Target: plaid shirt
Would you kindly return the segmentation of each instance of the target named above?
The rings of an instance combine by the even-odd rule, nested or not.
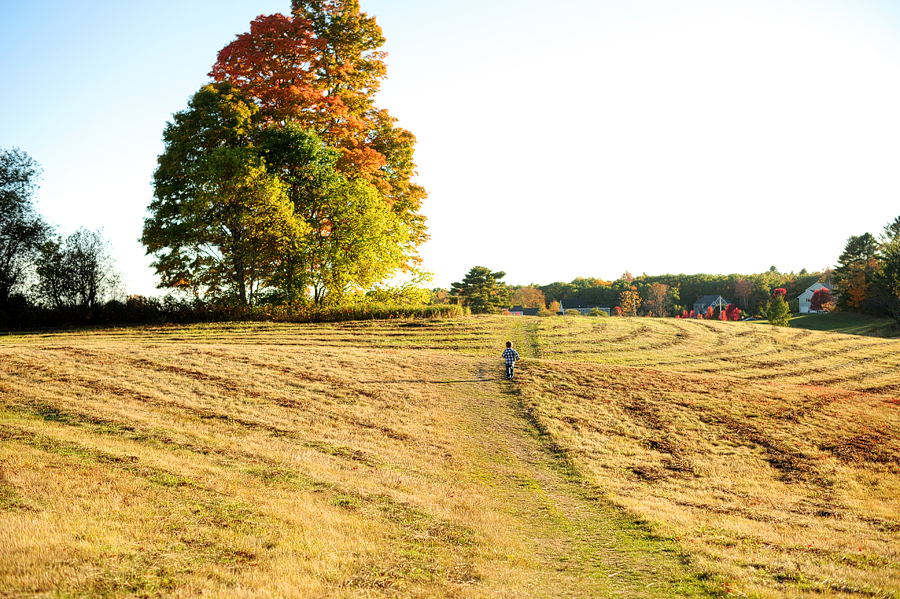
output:
[[[508,348],[503,351],[502,357],[504,358],[507,365],[514,364],[519,358],[519,356],[515,349]]]

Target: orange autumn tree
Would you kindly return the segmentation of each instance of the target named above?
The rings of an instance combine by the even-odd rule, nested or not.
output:
[[[341,153],[337,168],[347,176],[364,180],[378,189],[393,211],[408,226],[412,248],[427,240],[425,217],[419,212],[427,192],[412,181],[416,173],[413,158],[415,139],[413,134],[395,125],[396,119],[385,110],[375,106],[374,99],[386,74],[385,53],[380,49],[386,40],[374,18],[360,11],[358,0],[292,0],[292,16],[277,15],[261,16],[252,22],[250,32],[238,35],[234,41],[221,50],[210,74],[217,82],[228,82],[258,103],[262,120],[276,126],[293,123],[316,134]]]

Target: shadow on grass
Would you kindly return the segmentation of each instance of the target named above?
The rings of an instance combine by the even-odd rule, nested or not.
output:
[[[891,319],[846,312],[836,312],[832,313],[793,315],[790,321],[790,327],[795,328],[867,336],[888,338],[897,337],[900,332],[896,323]]]

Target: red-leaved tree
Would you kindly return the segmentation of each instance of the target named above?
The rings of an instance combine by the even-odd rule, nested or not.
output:
[[[616,306],[612,308],[613,314],[613,316],[623,316],[623,310],[620,306]]]
[[[737,320],[733,317],[735,310],[739,309],[733,304],[728,304],[726,307],[724,312],[725,316],[724,320]]]
[[[348,112],[340,98],[327,96],[323,81],[317,75],[316,70],[326,46],[324,41],[317,38],[309,20],[275,14],[259,16],[251,22],[250,32],[241,34],[218,53],[218,59],[209,75],[217,81],[225,80],[256,100],[265,119],[270,122],[295,121],[307,128],[321,134],[325,133],[323,124],[317,121],[325,120],[327,114],[346,117]]]
[[[782,288],[777,288],[773,291],[772,295],[773,299],[779,297],[779,296],[786,300],[786,289]]]
[[[715,318],[715,310],[713,306],[709,306],[706,311],[705,315],[705,319],[710,320]]]
[[[818,312],[826,310],[826,306],[830,305],[833,301],[832,295],[829,289],[824,287],[815,291],[812,297],[809,310]]]

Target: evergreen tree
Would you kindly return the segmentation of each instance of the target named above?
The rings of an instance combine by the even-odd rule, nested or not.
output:
[[[500,280],[507,274],[501,271],[493,272],[488,268],[480,266],[475,266],[467,273],[462,282],[453,283],[451,289],[452,293],[462,298],[463,304],[470,307],[473,314],[499,313],[500,309],[509,305],[510,289]]]
[[[872,285],[875,274],[879,269],[878,261],[879,245],[875,237],[868,233],[858,236],[852,236],[848,239],[843,252],[840,256],[833,275],[838,294],[838,305],[841,309],[853,311],[867,309],[867,301],[873,297],[874,291]]]

